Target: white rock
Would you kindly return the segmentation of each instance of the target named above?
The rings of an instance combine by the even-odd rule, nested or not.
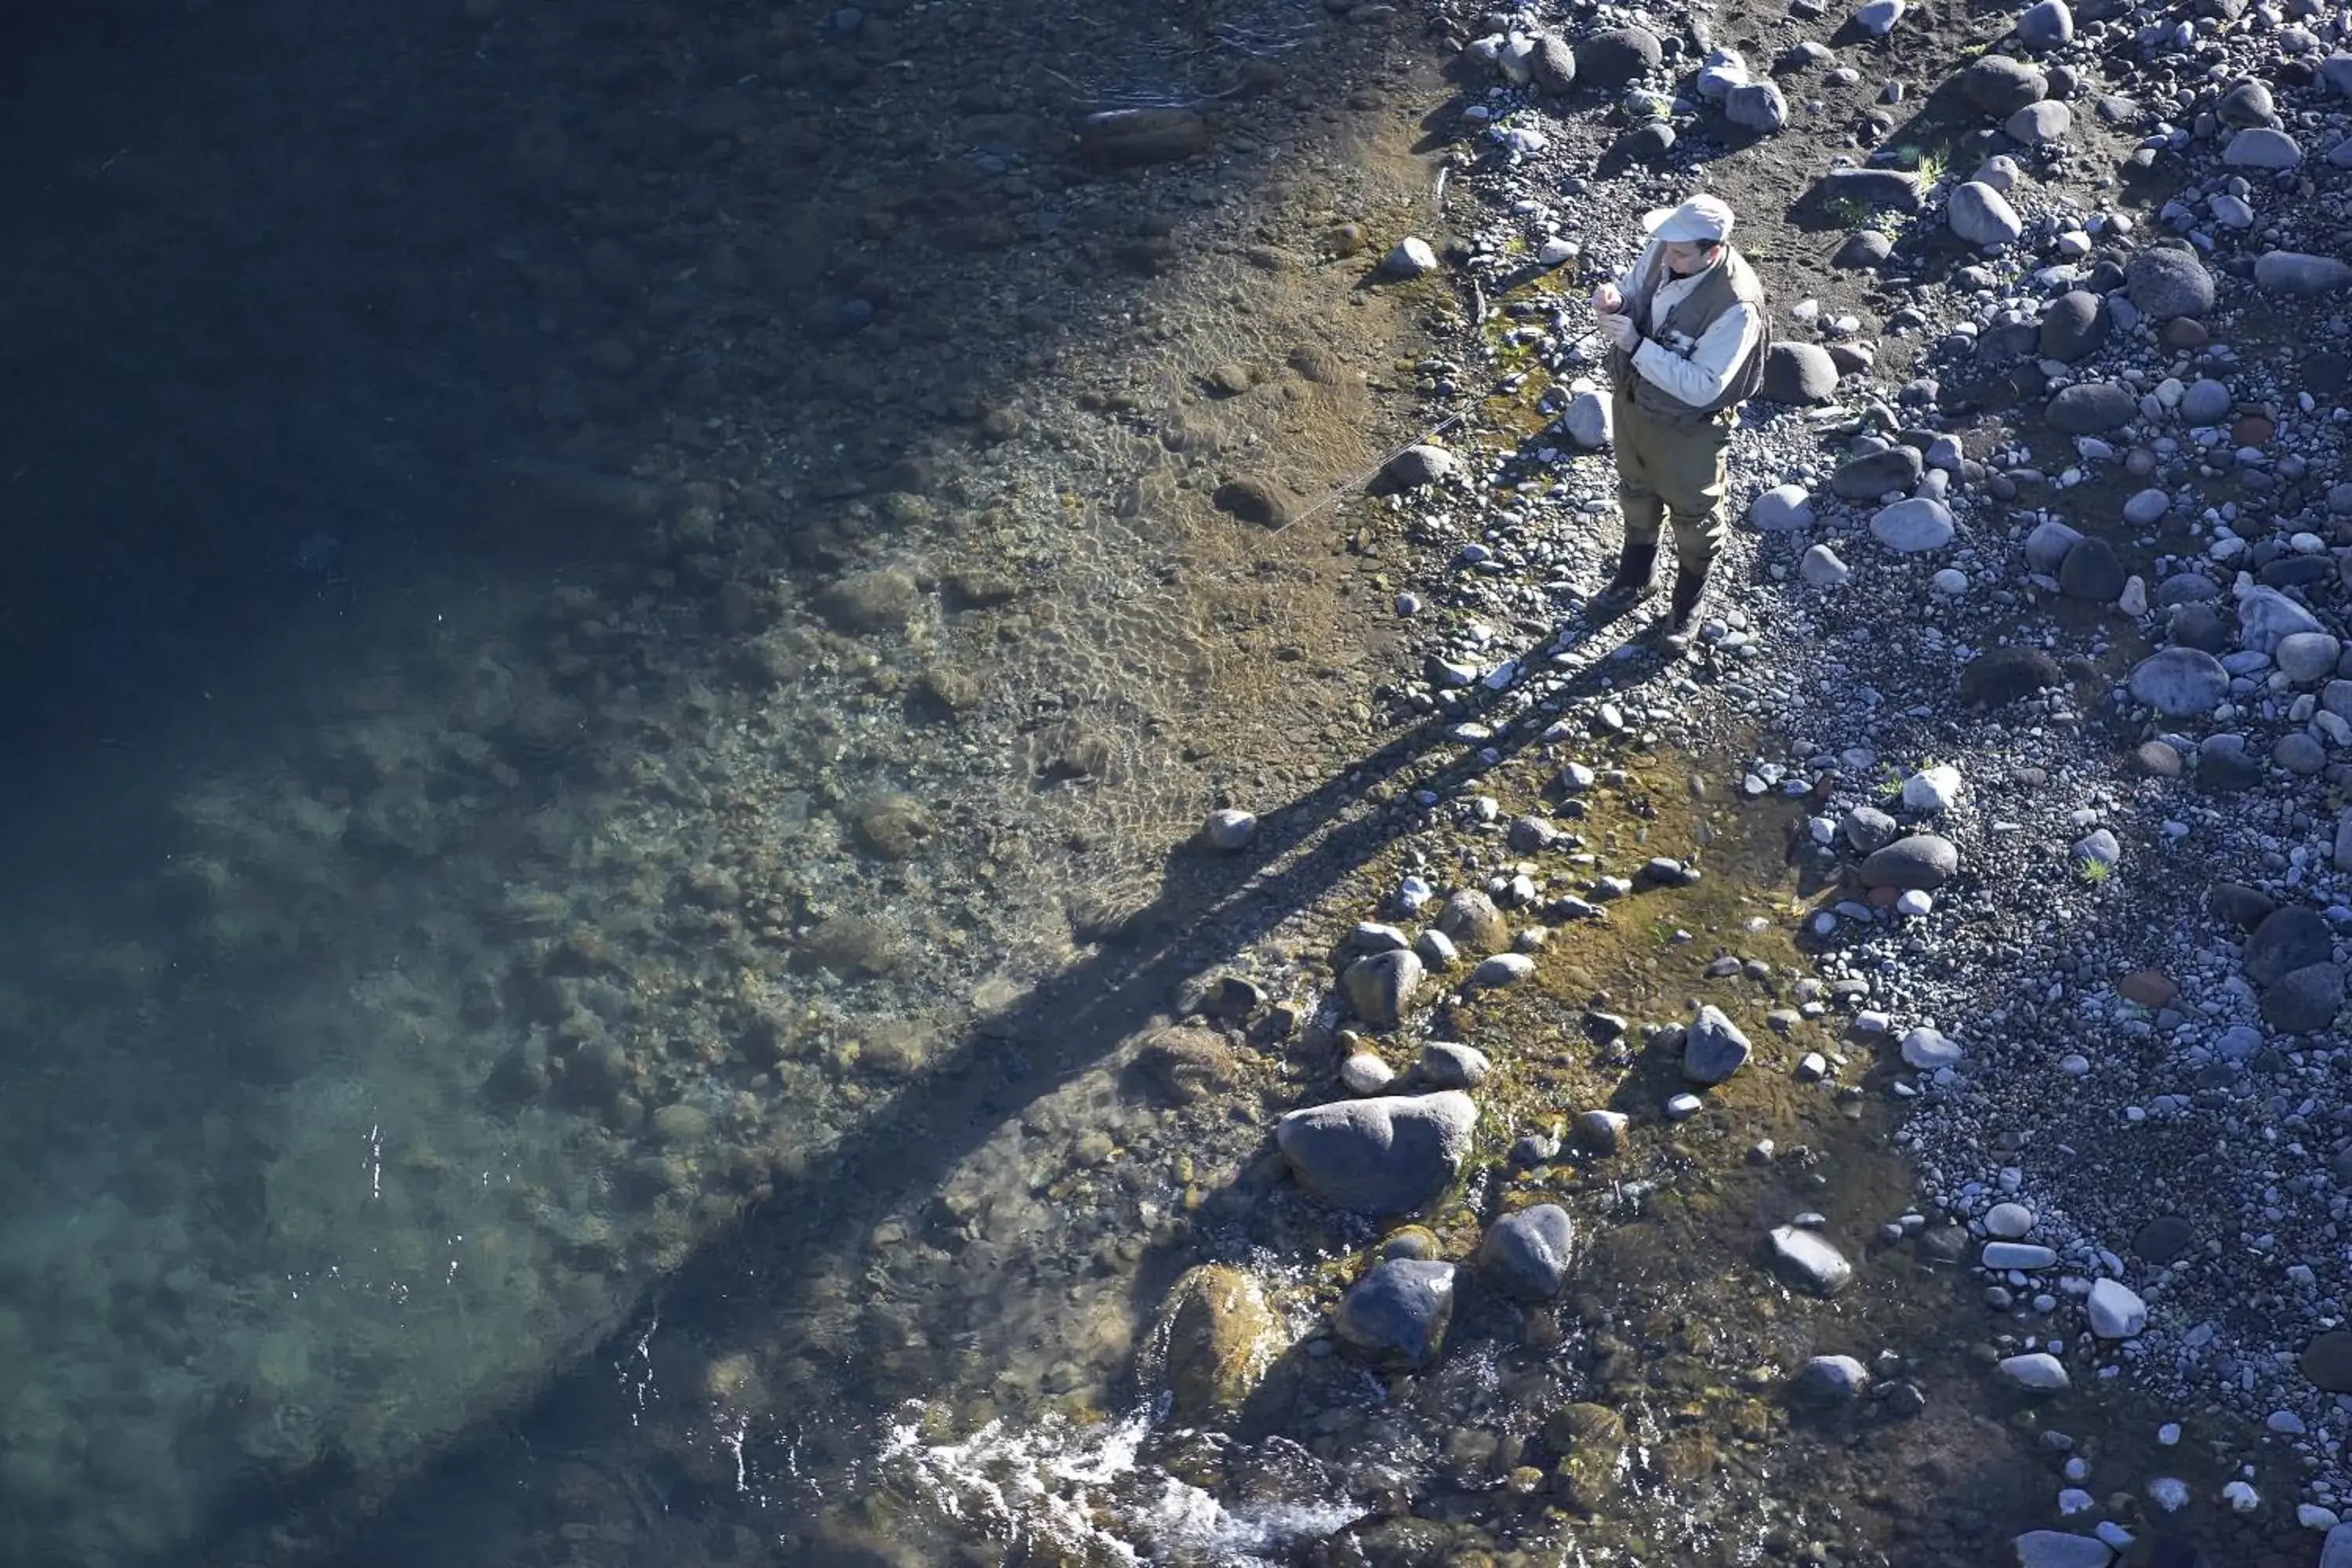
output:
[[[1538,247],[1537,254],[1539,263],[1547,267],[1559,267],[1580,254],[1580,247],[1573,242],[1556,237],[1546,238]]]
[[[1750,504],[1748,515],[1750,524],[1764,532],[1782,532],[1801,531],[1811,526],[1816,519],[1811,493],[1801,484],[1782,484],[1760,492]]]
[[[1906,1064],[1917,1070],[1929,1071],[1956,1065],[1963,1059],[1965,1054],[1959,1046],[1931,1026],[1921,1026],[1907,1032],[1901,1042],[1900,1054]]]
[[[1923,889],[1906,889],[1897,897],[1895,907],[1897,912],[1907,917],[1920,917],[1931,912],[1934,903],[1932,896]]]
[[[1874,513],[1870,523],[1871,532],[1882,544],[1899,553],[1911,553],[1941,548],[1953,541],[1955,528],[1952,515],[1944,503],[1930,497],[1915,497],[1892,503]]]
[[[2340,1518],[2333,1510],[2311,1503],[2298,1504],[2296,1513],[2298,1524],[2304,1528],[2324,1532],[2332,1531],[2341,1522]]]
[[[1393,1081],[1397,1074],[1380,1057],[1368,1052],[1359,1052],[1349,1056],[1341,1065],[1339,1076],[1343,1086],[1355,1095],[1367,1096],[1379,1094]]]
[[[1597,450],[1609,445],[1612,437],[1613,416],[1610,400],[1597,391],[1588,390],[1574,395],[1560,419],[1561,427],[1577,445],[1587,449]]]
[[[2235,1511],[2242,1514],[2253,1512],[2261,1507],[2261,1497],[2251,1484],[2242,1479],[2235,1479],[2223,1486],[2221,1496]]]
[[[1851,570],[1827,544],[1817,543],[1809,548],[1800,561],[1799,574],[1805,583],[1816,588],[1832,588],[1841,586],[1850,579]]]
[[[1902,785],[1902,800],[1906,809],[1925,814],[1939,814],[1951,808],[1958,801],[1962,790],[1961,775],[1957,768],[1948,764],[1936,764],[1911,775]]]
[[[2012,1202],[2005,1202],[1995,1205],[1986,1213],[1983,1224],[1988,1234],[1997,1238],[2011,1241],[2021,1239],[2031,1232],[2039,1218],[2032,1210],[2022,1205]]]
[[[2093,1331],[2099,1338],[2114,1340],[2132,1338],[2146,1330],[2147,1316],[2147,1306],[2136,1293],[2114,1279],[2102,1278],[2094,1283],[2085,1302]]]
[[[1435,270],[1439,265],[1437,257],[1427,241],[1417,237],[1408,237],[1400,240],[1384,258],[1381,269],[1386,275],[1396,278],[1415,278]]]
[[[1259,822],[1253,814],[1244,810],[1226,808],[1211,813],[1204,826],[1203,836],[1211,846],[1220,850],[1231,851],[1243,847],[1255,837]]]
[[[2015,1386],[2035,1392],[2058,1392],[2071,1387],[2071,1381],[2063,1363],[2048,1352],[2030,1352],[2008,1357],[1999,1363],[1997,1370],[2002,1377]]]
[[[2021,1270],[2032,1271],[2053,1267],[2057,1260],[2056,1252],[2046,1247],[2011,1241],[1993,1241],[1986,1243],[1981,1255],[1982,1267],[1997,1271]]]
[[[2106,1568],[2113,1561],[2114,1552],[2100,1539],[2055,1531],[2034,1531],[2015,1538],[2012,1543],[2018,1568]]]

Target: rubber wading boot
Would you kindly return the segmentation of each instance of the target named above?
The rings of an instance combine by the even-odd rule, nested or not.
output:
[[[1664,628],[1667,646],[1677,650],[1687,647],[1697,608],[1704,593],[1711,566],[1710,563],[1695,569],[1679,564],[1669,603],[1669,613]]]
[[[1629,539],[1625,543],[1614,575],[1598,597],[1605,601],[1631,600],[1645,596],[1653,591],[1654,568],[1660,543],[1656,539],[1638,543]]]

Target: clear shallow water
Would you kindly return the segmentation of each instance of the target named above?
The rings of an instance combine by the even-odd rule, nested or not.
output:
[[[654,1342],[666,1285],[749,1205],[855,1187],[861,1162],[898,1198],[1118,1036],[1037,1040],[1021,1003],[1093,927],[1148,903],[1167,839],[1207,801],[1152,764],[1204,680],[1210,600],[1113,535],[1153,528],[1126,494],[1148,437],[1039,475],[934,460],[1077,321],[997,314],[952,353],[927,346],[925,294],[816,259],[856,221],[884,237],[895,209],[861,197],[860,157],[919,165],[938,148],[819,136],[838,104],[879,105],[896,39],[742,7],[690,17],[632,6],[309,9],[232,3],[12,13],[7,19],[7,205],[28,220],[1,293],[13,534],[0,693],[12,740],[0,993],[1,1227],[0,1548],[15,1560],[106,1563],[332,1553],[352,1511],[498,1435],[560,1372]],[[1067,103],[1018,92],[1038,58],[974,56],[930,100],[1020,123],[938,123],[990,142],[1013,208],[1060,221],[1024,173]],[[1086,90],[1172,94],[1225,86],[1235,62],[1284,43],[1087,25]],[[866,1288],[836,1267],[807,1303],[806,1359],[871,1358],[882,1387],[934,1377],[934,1351],[832,1310]],[[1005,1399],[1097,1384],[1129,1348],[1131,1303],[1102,1301],[1076,1363],[1024,1368]],[[741,1369],[698,1345],[688,1387],[740,1403]],[[1019,1246],[1054,1216],[1023,1207],[982,1245]],[[843,345],[846,302],[880,300],[870,336]],[[1000,47],[1031,29],[1017,16],[972,24]],[[945,412],[893,409],[911,374]],[[1137,282],[1113,270],[1097,292],[1112,317]],[[667,1519],[620,1479],[621,1518]],[[911,216],[961,223],[973,215],[926,196]],[[953,35],[962,10],[930,6],[919,26]],[[907,1160],[928,1105],[941,1142]],[[875,570],[854,604],[827,583]]]

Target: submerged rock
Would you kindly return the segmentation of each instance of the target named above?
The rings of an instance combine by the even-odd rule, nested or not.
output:
[[[1288,1342],[1280,1319],[1273,1312],[1255,1277],[1231,1265],[1212,1264],[1193,1268],[1179,1279],[1163,1309],[1168,1381],[1179,1420],[1210,1424],[1233,1418],[1253,1394]]]
[[[1769,1233],[1773,1268],[1784,1278],[1823,1296],[1834,1295],[1852,1280],[1853,1267],[1834,1246],[1816,1233],[1792,1226],[1781,1226]]]
[[[1544,1300],[1557,1295],[1564,1286],[1572,1260],[1575,1234],[1570,1215],[1558,1205],[1545,1204],[1521,1210],[1498,1219],[1486,1233],[1477,1257],[1481,1271],[1506,1293],[1526,1300]]]
[[[1470,1147],[1479,1114],[1475,1103],[1465,1092],[1446,1091],[1424,1096],[1390,1096],[1339,1102],[1290,1111],[1277,1122],[1276,1143],[1302,1186],[1333,1205],[1373,1217],[1412,1212],[1437,1199],[1457,1176]]]
[[[1419,1370],[1436,1360],[1454,1303],[1455,1266],[1442,1261],[1393,1258],[1377,1265],[1344,1293],[1336,1314],[1334,1330],[1344,1342],[1378,1360],[1399,1360]]]

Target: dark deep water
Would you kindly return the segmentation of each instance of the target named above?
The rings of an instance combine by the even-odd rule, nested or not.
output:
[[[1014,380],[1087,328],[1072,291],[1116,317],[1171,226],[1123,193],[1074,204],[1061,149],[1073,90],[1187,96],[1233,80],[1206,11],[1101,17],[1076,8],[588,4],[192,3],[8,5],[0,26],[0,463],[8,548],[0,561],[0,856],[14,896],[0,939],[0,1558],[30,1563],[526,1562],[758,1561],[892,1551],[923,1559],[960,1525],[877,1517],[795,1536],[801,1513],[854,1508],[877,1428],[799,1406],[889,1364],[877,1401],[923,1391],[949,1364],[885,1318],[834,1322],[862,1286],[767,1258],[688,1267],[744,1205],[829,1191],[826,1160],[979,997],[1020,994],[1055,950],[1023,931],[1024,889],[973,885],[949,837],[911,858],[847,806],[914,779],[948,777],[985,811],[1032,812],[928,713],[902,719],[903,680],[806,615],[828,581],[921,542],[930,520],[1001,483],[958,467]],[[761,1319],[762,1279],[789,1278],[809,1325],[770,1368],[677,1329],[707,1288],[736,1325]],[[657,1454],[628,1446],[638,1414],[660,1398],[755,1411],[790,1435],[749,1485],[740,1427],[685,1421]],[[971,1149],[1060,1066],[968,1068],[941,1148]],[[1003,1376],[1066,1393],[1077,1374],[1009,1353]],[[1131,1327],[1125,1302],[1105,1316],[1103,1360]],[[1216,205],[1206,178],[1168,198],[1187,211]]]

